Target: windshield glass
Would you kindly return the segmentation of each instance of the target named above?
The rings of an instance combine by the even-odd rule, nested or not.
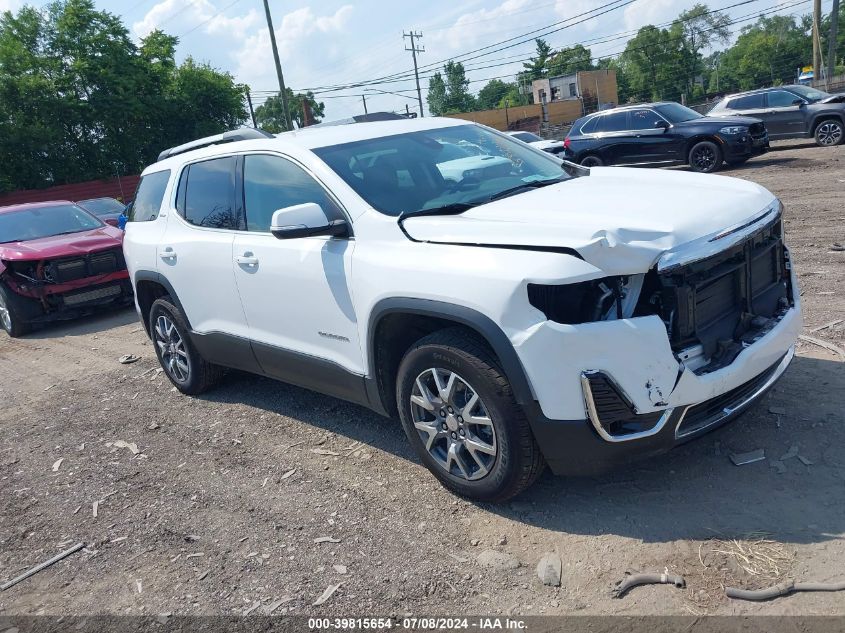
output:
[[[314,149],[315,153],[325,162],[367,202],[376,209],[391,216],[458,205],[480,204],[517,188],[569,179],[559,160],[542,154],[508,136],[474,125],[462,125],[371,139]]]
[[[84,200],[77,203],[86,210],[98,216],[117,214],[123,213],[125,206],[113,198],[99,198],[97,199]]]
[[[817,102],[829,96],[829,94],[811,87],[805,86],[790,86],[788,90],[798,95],[811,102]]]
[[[91,230],[103,226],[102,222],[75,204],[64,204],[52,206],[25,208],[17,211],[4,212],[0,211],[0,243],[24,241]]]
[[[655,106],[655,109],[668,120],[672,123],[678,123],[704,117],[703,115],[685,106],[675,103],[668,103]]]
[[[540,141],[543,139],[533,134],[526,132],[519,132],[512,134],[513,137],[518,139],[524,142],[528,143]]]

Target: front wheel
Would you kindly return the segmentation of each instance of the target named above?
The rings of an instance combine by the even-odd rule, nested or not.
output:
[[[17,294],[7,288],[4,284],[0,283],[0,324],[10,337],[19,337],[31,331],[31,325],[24,320],[24,316],[25,310],[21,310],[23,299],[19,299]]]
[[[593,155],[589,155],[580,160],[580,165],[588,168],[595,167],[604,166],[604,161],[600,157]]]
[[[424,464],[446,488],[464,497],[483,502],[502,502],[520,493],[534,482],[543,470],[544,462],[523,410],[516,401],[507,379],[487,346],[469,331],[457,328],[434,333],[418,341],[405,355],[399,366],[397,381],[397,400],[402,424],[411,444]]]
[[[717,145],[710,141],[701,141],[693,146],[689,152],[688,163],[692,170],[699,173],[711,173],[717,171],[721,166],[723,160],[721,151]]]
[[[840,121],[833,119],[829,119],[821,122],[817,127],[814,135],[817,145],[826,147],[838,145],[843,141],[843,125]]]
[[[151,307],[149,321],[151,333],[157,357],[165,374],[178,390],[189,395],[198,395],[208,390],[217,384],[222,374],[222,368],[205,361],[196,349],[190,339],[187,323],[179,308],[174,305],[170,297],[166,296],[156,300]]]

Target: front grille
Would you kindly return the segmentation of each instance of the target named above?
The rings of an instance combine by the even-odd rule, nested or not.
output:
[[[676,437],[680,438],[694,434],[718,423],[734,413],[751,399],[759,389],[765,385],[778,369],[784,358],[780,360],[765,371],[754,378],[734,389],[705,402],[689,407],[676,431]]]
[[[749,126],[749,133],[752,137],[756,138],[764,136],[766,132],[765,124],[759,121],[758,123],[754,123]]]
[[[791,299],[787,261],[782,239],[781,219],[779,218],[743,242],[715,255],[659,275],[662,288],[662,315],[667,324],[673,349],[677,351],[691,346],[702,345],[705,358],[716,359],[709,370],[719,368],[733,361],[749,338],[769,325],[772,319],[778,318]]]
[[[664,412],[660,411],[646,414],[637,414],[635,408],[629,400],[616,386],[609,376],[599,371],[586,372],[584,377],[589,387],[589,392],[596,414],[598,424],[611,436],[618,437],[647,431],[651,429],[657,424]]]
[[[46,262],[45,267],[45,276],[47,280],[56,283],[65,283],[127,269],[121,248],[116,248],[90,254],[84,257],[59,259]]]
[[[62,297],[65,305],[69,307],[76,307],[85,304],[104,300],[116,297],[124,292],[122,284],[113,284],[89,290],[71,293],[66,294]]]

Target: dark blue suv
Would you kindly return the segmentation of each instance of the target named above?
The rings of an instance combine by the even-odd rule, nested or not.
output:
[[[746,117],[707,117],[674,101],[621,107],[592,114],[575,121],[565,141],[565,152],[562,157],[586,166],[645,164],[688,164],[693,171],[708,173],[717,171],[725,161],[730,165],[737,165],[767,151],[769,143],[765,125],[758,119]]]

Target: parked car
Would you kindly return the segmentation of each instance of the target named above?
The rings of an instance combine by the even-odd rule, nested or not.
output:
[[[716,172],[725,161],[730,165],[738,165],[768,150],[768,138],[766,128],[760,120],[746,117],[716,118],[708,117],[673,101],[616,108],[589,115],[576,121],[564,142],[566,149],[564,157],[585,166],[648,164],[656,163],[689,165],[693,171],[704,173]]]
[[[120,220],[120,216],[124,214],[126,205],[115,199],[110,197],[102,197],[100,198],[90,199],[78,201],[77,204],[98,217],[108,224],[118,227]]]
[[[97,306],[126,304],[132,301],[132,290],[122,251],[122,231],[110,226],[72,202],[56,201],[0,207],[0,324],[10,336],[19,336],[28,332],[33,324],[75,317]]]
[[[550,139],[544,139],[532,133],[523,131],[512,131],[506,133],[510,136],[544,151],[554,154],[561,154],[565,149],[563,141]]]
[[[772,139],[813,138],[819,146],[834,146],[842,143],[845,136],[845,94],[832,95],[808,86],[800,85],[783,86],[729,95],[716,104],[707,116],[716,117],[752,116],[763,120]]]
[[[502,156],[493,156],[482,152],[478,153],[467,144],[442,143],[442,150],[437,164],[438,170],[444,179],[456,183],[463,183],[465,187],[468,179],[487,178],[509,173],[513,162]]]
[[[247,129],[203,139],[166,151],[144,171],[126,230],[124,247],[140,317],[167,377],[184,394],[200,394],[216,385],[225,366],[268,376],[351,401],[400,419],[411,445],[427,468],[449,489],[477,500],[503,501],[529,486],[547,463],[558,474],[593,474],[638,457],[654,456],[726,422],[750,407],[786,371],[801,327],[800,298],[782,231],[782,206],[776,197],[755,182],[687,173],[615,168],[586,169],[536,151],[517,140],[483,126],[452,119],[424,118],[301,130],[274,136]],[[509,172],[495,171],[452,183],[439,172],[445,147],[464,141],[510,161]]]

